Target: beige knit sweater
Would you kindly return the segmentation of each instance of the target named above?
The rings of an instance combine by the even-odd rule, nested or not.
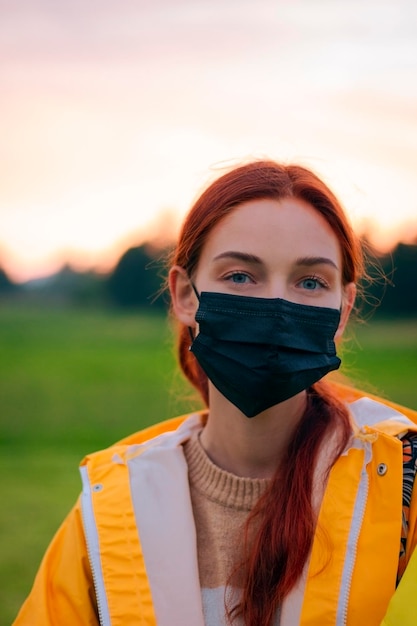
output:
[[[243,526],[250,510],[268,485],[267,479],[254,479],[239,477],[221,469],[210,460],[202,446],[197,434],[184,444],[184,451],[188,466],[191,497],[196,529],[199,572],[205,622],[207,626],[220,626],[226,624],[225,615],[225,590],[229,577],[240,560],[243,537]],[[227,603],[231,602],[233,607],[237,591],[228,588]]]

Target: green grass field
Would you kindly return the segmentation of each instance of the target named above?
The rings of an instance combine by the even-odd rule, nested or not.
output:
[[[2,305],[0,309],[0,461],[2,470],[0,529],[0,626],[10,624],[30,587],[41,557],[55,530],[77,497],[80,487],[77,465],[86,453],[105,446],[145,426],[199,406],[197,399],[177,374],[169,327],[165,318],[146,315],[91,311],[28,309]],[[417,408],[417,321],[397,321],[359,326],[344,348],[344,372],[361,384],[400,403]]]

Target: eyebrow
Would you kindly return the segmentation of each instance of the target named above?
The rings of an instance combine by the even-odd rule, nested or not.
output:
[[[334,261],[327,257],[316,256],[308,256],[306,257],[301,257],[296,260],[296,265],[305,266],[312,267],[310,266],[318,265],[322,264],[331,266],[338,270],[338,265]]]
[[[217,255],[214,259],[214,261],[225,259],[232,259],[248,263],[260,265],[264,264],[261,258],[255,255],[238,251],[227,251]],[[305,266],[310,267],[322,264],[332,266],[337,270],[339,269],[336,263],[328,257],[316,256],[307,256],[303,257],[297,258],[295,264],[299,266]]]
[[[257,256],[252,254],[236,251],[226,251],[216,256],[213,260],[215,261],[225,259],[232,259],[248,263],[254,264],[263,265],[263,261]]]

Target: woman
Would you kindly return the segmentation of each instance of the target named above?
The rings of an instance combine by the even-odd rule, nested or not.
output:
[[[415,495],[406,517],[402,521],[403,467],[403,436],[415,457],[416,413],[320,379],[340,365],[333,342],[342,336],[354,303],[357,283],[363,271],[361,248],[337,199],[321,180],[305,168],[258,160],[231,170],[212,183],[196,202],[185,221],[171,265],[169,281],[173,313],[178,322],[179,358],[182,370],[206,402],[208,410],[154,426],[84,460],[81,469],[84,487],[81,499],[58,532],[45,557],[31,593],[14,624],[18,626],[29,624],[180,625],[198,626],[227,624],[295,626],[379,624],[417,542]]]

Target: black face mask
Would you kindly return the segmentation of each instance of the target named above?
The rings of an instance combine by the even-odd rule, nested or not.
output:
[[[190,348],[208,378],[219,391],[248,417],[252,417],[306,389],[330,371],[338,369],[341,362],[336,353],[334,338],[340,319],[340,310],[294,303],[278,298],[272,299],[208,292],[202,292],[199,298],[199,307],[195,318],[199,325],[199,331]]]

